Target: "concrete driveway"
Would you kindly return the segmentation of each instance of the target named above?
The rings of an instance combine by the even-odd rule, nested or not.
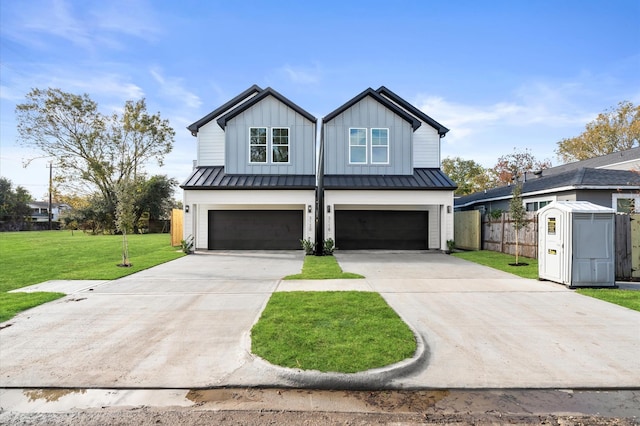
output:
[[[399,388],[638,388],[640,384],[640,313],[576,294],[557,284],[527,280],[441,254],[417,252],[387,253],[344,252],[335,254],[344,271],[362,273],[367,279],[312,282],[279,281],[283,276],[299,272],[303,259],[303,252],[203,252],[164,264],[117,281],[82,283],[69,296],[18,315],[0,330],[0,387],[47,387],[185,388],[227,386],[289,386],[288,378],[251,356],[247,351],[248,331],[273,291],[343,289],[378,291],[426,341],[428,354],[412,375],[394,378],[387,385]]]

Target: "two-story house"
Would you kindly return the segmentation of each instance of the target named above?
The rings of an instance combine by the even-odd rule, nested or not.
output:
[[[457,186],[440,169],[440,140],[448,132],[446,128],[386,88],[382,87],[377,90],[367,89],[323,118],[324,179],[323,183],[324,193],[324,238],[333,238],[338,249],[445,249],[447,239],[453,239],[453,192]]]
[[[316,118],[271,88],[263,89],[255,85],[188,127],[192,134],[197,137],[197,158],[193,172],[182,186],[184,193],[184,236],[193,236],[195,249],[300,249],[300,239],[314,238],[315,226],[316,150]]]
[[[440,139],[448,132],[446,128],[386,88],[367,89],[325,117],[321,129],[320,142],[316,144],[316,118],[271,88],[252,87],[188,127],[198,141],[197,158],[193,172],[184,184],[184,236],[193,235],[196,249],[299,249],[301,239],[321,240],[334,239],[337,249],[445,249],[447,240],[453,238],[453,192],[457,186],[440,170]],[[321,157],[316,159],[316,145]]]

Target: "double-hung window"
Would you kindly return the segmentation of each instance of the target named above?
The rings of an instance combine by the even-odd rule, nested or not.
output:
[[[275,127],[270,129],[266,127],[251,127],[249,141],[250,159],[250,163],[289,163],[289,128],[277,128]]]
[[[388,164],[389,160],[389,133],[388,129],[382,128],[371,128],[371,164]]]
[[[349,162],[352,164],[367,164],[367,134],[366,129],[362,128],[350,128],[349,131]]]
[[[289,128],[272,128],[272,163],[289,163]]]
[[[254,128],[250,128],[250,163],[267,163],[267,127],[256,127]]]
[[[349,164],[389,164],[389,129],[385,128],[371,128],[369,133],[367,128],[349,128]]]

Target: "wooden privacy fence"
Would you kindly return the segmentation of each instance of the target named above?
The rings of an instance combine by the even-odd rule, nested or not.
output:
[[[482,245],[483,249],[515,255],[516,251],[516,230],[514,222],[509,213],[502,213],[499,217],[495,218],[485,214],[482,219],[482,232],[483,240]],[[538,246],[538,230],[537,215],[533,212],[527,212],[525,216],[525,226],[518,231],[518,255],[531,258],[537,258]]]
[[[171,216],[171,246],[180,246],[183,238],[183,210],[179,209],[172,209]]]
[[[479,210],[476,215],[466,214],[472,212],[456,212],[454,216],[455,235],[456,247],[466,249],[477,250],[467,240],[476,240],[476,234],[480,237],[482,249],[515,255],[515,227],[509,213],[503,213],[498,217],[493,217],[485,214],[479,219]],[[640,214],[616,214],[614,240],[615,244],[616,280],[640,280]],[[528,225],[520,230],[518,234],[518,247],[519,255],[531,258],[538,258],[538,228],[537,213],[527,211],[526,218]]]

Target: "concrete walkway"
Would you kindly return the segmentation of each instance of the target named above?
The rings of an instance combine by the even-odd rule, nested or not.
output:
[[[79,283],[53,282],[40,285],[39,289],[53,291],[66,285],[69,296],[25,312],[1,325],[0,336],[0,387],[183,388],[229,386],[301,386],[290,373],[270,366],[249,354],[249,331],[272,292],[296,290],[363,290],[380,292],[392,307],[420,334],[427,348],[412,374],[387,379],[385,387],[407,388],[640,388],[640,313],[580,295],[557,284],[523,279],[442,254],[418,252],[348,252],[335,254],[344,270],[365,275],[365,280],[307,281],[280,281],[283,276],[299,272],[303,259],[303,252],[202,252],[114,281],[85,282]]]

